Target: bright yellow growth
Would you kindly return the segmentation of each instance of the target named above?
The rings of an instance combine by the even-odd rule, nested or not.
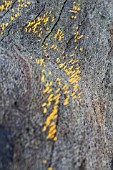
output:
[[[52,169],[54,168],[50,167],[46,170],[54,170]]]
[[[46,164],[47,162],[47,160],[43,160],[43,164]]]
[[[59,28],[57,32],[54,36],[54,39],[57,39],[58,38],[59,43],[64,37],[64,35],[60,29]]]

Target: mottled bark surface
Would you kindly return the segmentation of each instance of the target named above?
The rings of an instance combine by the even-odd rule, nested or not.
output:
[[[71,12],[73,4],[73,0],[32,0],[30,5],[26,8],[21,9],[20,16],[11,22],[10,20],[12,8],[17,9],[18,4],[17,0],[15,0],[9,7],[7,11],[0,12],[0,23],[10,23],[4,32],[0,37],[0,170],[46,170],[50,167],[54,170],[113,170],[113,0],[81,0],[81,10],[76,13],[77,19],[70,19],[74,14]],[[52,89],[54,93],[57,88],[56,78],[61,78],[61,83],[69,85],[70,93],[73,89],[68,82],[68,77],[62,69],[56,69],[57,65],[56,60],[57,57],[68,65],[71,58],[75,59],[79,59],[78,64],[80,67],[80,78],[78,92],[82,94],[81,101],[77,98],[76,99],[70,98],[68,105],[64,106],[63,103],[65,96],[62,89],[60,91],[61,96],[58,107],[58,116],[55,120],[56,124],[57,134],[56,132],[57,140],[55,141],[46,139],[48,131],[42,132],[43,127],[47,117],[50,113],[53,105],[49,107],[46,114],[44,114],[41,105],[47,100],[48,95],[42,93],[45,88],[45,84],[41,82],[42,69],[45,69],[45,80],[53,83]],[[53,23],[49,20],[46,25],[41,25],[42,33],[39,38],[37,33],[30,32],[25,32],[25,28],[29,22],[44,16],[45,14],[51,19],[54,17]],[[64,37],[61,41],[55,41],[54,36],[59,28],[63,31]],[[78,33],[84,37],[81,40],[74,44],[75,29],[78,25]],[[35,61],[43,57],[46,67],[39,66]],[[58,47],[58,50],[51,49],[53,44]],[[74,51],[75,46],[79,47]],[[43,48],[43,47],[46,47],[46,53]],[[52,75],[48,75],[51,70]],[[0,5],[3,3],[0,0]],[[76,1],[76,4],[80,2]]]

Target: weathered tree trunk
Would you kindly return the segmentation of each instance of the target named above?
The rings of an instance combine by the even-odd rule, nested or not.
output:
[[[1,42],[0,47],[0,119],[0,170],[113,170],[113,58],[113,0],[77,0],[74,2],[71,0],[32,0],[31,3],[27,1],[23,2],[18,0],[14,0],[9,6],[2,0],[0,0],[1,10],[0,14],[1,32],[0,38]],[[50,83],[50,91],[47,91],[47,83]],[[49,96],[52,94],[54,98],[51,103]],[[50,124],[56,131],[50,131]],[[46,106],[48,99],[50,103]],[[54,116],[50,113],[56,113]],[[50,123],[53,122],[54,126]]]

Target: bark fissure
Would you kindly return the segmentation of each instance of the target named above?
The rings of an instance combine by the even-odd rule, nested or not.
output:
[[[53,31],[57,25],[61,17],[62,13],[63,10],[67,1],[68,0],[64,0],[66,1],[64,2],[60,12],[57,20],[48,34],[47,34],[42,42],[42,44],[43,46],[46,40]]]

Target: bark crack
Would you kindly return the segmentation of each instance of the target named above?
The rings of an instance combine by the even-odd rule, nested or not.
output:
[[[47,34],[42,42],[42,44],[43,46],[46,40],[53,31],[54,29],[57,25],[61,17],[62,12],[64,8],[67,1],[68,0],[65,0],[62,7],[57,20],[48,34]]]
[[[41,10],[35,17],[35,18],[28,22],[32,22],[32,21],[37,19],[44,10],[45,9],[46,1],[44,5],[44,6]],[[28,26],[27,25],[26,23],[23,27],[24,30],[24,27]]]

